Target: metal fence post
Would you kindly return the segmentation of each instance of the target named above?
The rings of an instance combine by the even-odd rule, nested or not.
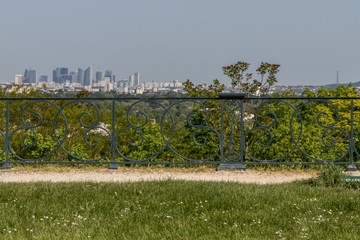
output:
[[[243,128],[243,100],[246,94],[242,93],[222,93],[218,95],[221,100],[221,143],[220,141],[221,147],[221,158],[222,164],[221,162],[216,170],[241,170],[245,171],[246,168],[243,162],[243,132],[242,134]],[[230,146],[231,143],[234,146],[230,148],[228,153],[224,154],[224,149],[225,145],[224,140],[225,135],[224,132],[224,117],[225,101],[234,101],[235,105],[235,109],[227,109],[230,111],[229,118],[230,118],[230,114],[233,114],[233,117],[229,119],[230,123],[231,138],[227,144]],[[237,104],[241,105],[240,106],[240,146],[240,153],[236,152],[235,148],[236,144],[233,137],[234,133],[234,123],[236,123],[237,113],[236,114]],[[230,152],[240,157],[238,158],[231,158],[228,161],[225,159],[227,154]]]
[[[244,130],[244,119],[243,102],[244,100],[242,99],[237,101],[241,102],[240,103],[241,114],[240,117],[241,118],[240,121],[240,162],[242,170],[246,170],[246,168],[244,164],[244,153],[245,147]]]
[[[118,169],[118,165],[115,163],[116,159],[115,154],[116,147],[116,143],[115,134],[116,136],[115,130],[116,132],[115,125],[115,100],[112,100],[112,135],[111,140],[112,158],[112,162],[110,166],[109,165],[109,169],[117,170]]]
[[[9,139],[9,100],[6,100],[6,131],[5,140],[4,145],[5,143],[5,148],[6,160],[2,167],[2,169],[11,169],[12,167],[12,166],[9,161],[9,150],[10,146]]]
[[[349,145],[350,163],[347,168],[346,171],[356,171],[357,169],[353,162],[353,155],[355,148],[355,141],[353,131],[353,99],[351,99],[351,133]]]
[[[224,155],[224,125],[223,127],[224,123],[224,101],[226,100],[221,100],[221,133],[220,146],[221,158],[221,162],[225,162]]]

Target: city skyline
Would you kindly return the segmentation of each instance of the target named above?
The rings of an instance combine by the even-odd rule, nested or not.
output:
[[[99,81],[105,77],[110,77],[115,79],[112,80],[123,80],[128,77],[132,77],[135,85],[139,85],[140,74],[139,72],[129,73],[124,73],[120,75],[112,74],[112,70],[106,69],[107,70],[102,70],[94,69],[91,65],[87,67],[77,67],[71,68],[64,66],[60,67],[56,67],[52,70],[46,71],[52,74],[44,74],[44,72],[34,68],[30,67],[26,68],[24,74],[18,73],[14,73],[15,78],[20,75],[26,78],[26,73],[30,70],[35,71],[36,76],[33,78],[37,81],[26,81],[22,83],[48,82],[52,81],[58,83],[65,83],[67,80],[71,82],[78,82],[83,83],[84,80],[79,80],[84,78],[84,71],[89,68],[91,68],[91,80],[96,82]],[[153,82],[151,81],[161,82],[155,79],[146,81],[147,82]],[[179,79],[170,79],[164,82],[174,81]],[[6,82],[14,82],[14,78]],[[76,76],[76,80],[73,79],[72,75]],[[85,85],[89,85],[89,81],[88,83]]]
[[[73,71],[66,67],[57,67],[52,70],[52,77],[50,81],[48,75],[41,75],[37,80],[37,70],[29,68],[25,69],[24,74],[15,74],[14,81],[0,84],[0,85],[4,86],[6,85],[12,89],[15,87],[13,83],[22,87],[38,89],[44,92],[51,92],[68,91],[75,92],[85,90],[91,92],[114,92],[122,94],[134,94],[153,93],[176,92],[184,92],[182,83],[177,80],[175,80],[168,82],[155,82],[154,80],[150,82],[141,82],[139,72],[135,72],[134,74],[130,74],[128,78],[117,79],[113,72],[109,69],[104,72],[95,70],[95,74],[91,65],[85,69],[79,68]]]
[[[27,78],[26,76],[28,71],[32,71],[33,77],[32,75],[32,79],[36,79],[36,83],[41,82],[49,82],[53,81],[58,83],[56,79],[54,80],[54,74],[56,69],[60,71],[66,71],[65,75],[67,77],[72,74],[76,74],[76,82],[81,82],[83,85],[83,81],[79,80],[78,78],[84,79],[84,70],[78,66],[77,71],[70,71],[71,68],[62,66],[64,67],[55,67],[55,69],[51,71],[53,73],[49,75],[40,74],[38,70],[30,67],[26,68],[24,74],[17,73],[12,76],[16,77],[9,81],[0,83],[10,83],[15,82],[15,84],[18,84],[16,79],[21,76],[21,78]],[[115,82],[115,77],[117,81],[123,81],[128,78],[129,82],[133,81],[134,83],[136,82],[138,83],[134,85],[139,85],[139,71],[132,74],[128,74],[124,73],[120,76],[118,75],[112,74],[112,70],[103,70],[93,69],[92,65],[91,65],[85,69],[91,68],[91,78],[90,76],[92,82],[97,82],[105,77],[111,77]],[[317,84],[317,83],[292,84],[286,84],[276,83],[275,86],[306,86],[304,85],[313,86],[318,86],[332,84],[350,84],[356,82],[360,82],[360,80],[352,82],[346,81],[341,81],[340,74],[339,70],[336,70],[333,81],[321,83]],[[165,81],[153,80],[146,80],[143,82],[160,82],[164,83],[174,81],[179,81],[178,79],[169,79]],[[35,83],[35,81],[26,80],[22,83]],[[194,83],[197,84],[212,84],[211,80],[210,82]],[[230,86],[232,82],[229,82],[224,85]],[[87,85],[89,85],[90,82],[88,81]],[[60,81],[59,83],[63,83],[63,82]],[[77,68],[75,66],[74,70]],[[186,82],[185,81],[180,81],[181,82]]]
[[[22,79],[23,83],[49,82],[52,81],[58,83],[64,83],[67,81],[74,82],[78,82],[84,85],[85,81],[88,86],[91,80],[96,82],[100,81],[105,77],[110,77],[112,82],[115,82],[116,75],[112,74],[112,70],[106,69],[108,70],[100,70],[94,69],[90,64],[85,70],[80,67],[76,67],[72,69],[64,66],[60,67],[55,67],[51,72],[52,74],[47,75],[39,74],[40,71],[31,67],[26,68],[24,74],[17,73],[13,75],[16,77],[21,75],[24,79]],[[140,72],[136,72],[132,74],[122,74],[122,76],[117,76],[118,80],[123,80],[127,76],[132,77],[135,85],[139,85],[140,77]],[[84,74],[86,70],[90,70],[88,72],[89,76],[87,77],[90,79],[85,80],[86,76]],[[27,75],[31,73],[31,80],[29,80],[30,76]],[[7,82],[14,82],[12,80]]]
[[[32,1],[3,1],[0,10],[0,82],[11,82],[16,74],[23,74],[22,70],[31,67],[39,70],[38,74],[51,76],[52,72],[42,71],[59,66],[67,66],[73,70],[79,65],[101,70],[112,69],[114,74],[120,76],[124,73],[141,72],[147,81],[157,81],[164,82],[176,79],[183,82],[189,79],[195,83],[210,83],[217,78],[223,83],[229,85],[230,79],[223,75],[222,67],[239,61],[245,61],[251,64],[252,73],[262,61],[281,65],[278,77],[279,85],[320,84],[335,83],[337,70],[341,73],[340,83],[359,81],[357,72],[360,34],[357,30],[360,20],[357,10],[360,6],[360,2],[353,0],[341,2],[335,0],[303,1],[273,0],[253,0],[237,1],[233,0],[166,1],[162,0],[146,1],[122,1],[108,0],[101,2],[95,0],[59,1],[36,0]]]
[[[118,94],[155,94],[160,93],[160,94],[172,92],[181,93],[186,93],[183,83],[176,80],[168,82],[158,82],[154,81],[148,82],[145,81],[141,82],[139,72],[129,75],[128,78],[117,78],[113,74],[112,70],[106,70],[105,72],[93,70],[91,65],[84,70],[80,68],[76,71],[69,71],[69,68],[62,67],[58,67],[53,70],[53,76],[51,82],[48,77],[49,76],[41,75],[38,81],[36,80],[37,70],[29,68],[25,70],[23,75],[19,74],[15,74],[14,82],[5,84],[0,84],[2,87],[7,86],[11,91],[18,88],[12,84],[14,83],[26,89],[29,88],[38,89],[42,92],[50,93],[69,92],[77,92],[85,90],[91,93],[102,92],[110,92]],[[348,85],[339,82],[339,71],[336,72],[336,84],[318,85],[294,85],[290,87],[294,94],[301,96],[305,89],[316,92],[321,88],[334,89],[341,85]],[[288,86],[280,85],[270,86],[267,93],[272,94],[275,92],[282,92],[290,90]],[[225,85],[223,91],[224,92],[231,92],[235,90],[233,86]],[[360,81],[356,82],[350,84],[360,92]],[[202,87],[206,88],[209,87],[209,83],[202,83]]]

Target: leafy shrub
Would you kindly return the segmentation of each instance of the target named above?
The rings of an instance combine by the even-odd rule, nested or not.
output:
[[[70,153],[71,154],[74,156],[79,158],[85,160],[89,159],[89,155],[86,152],[83,146],[79,144],[78,144],[71,148]],[[68,161],[72,161],[73,160],[77,161],[78,159],[73,158],[71,155],[68,155],[67,158]]]

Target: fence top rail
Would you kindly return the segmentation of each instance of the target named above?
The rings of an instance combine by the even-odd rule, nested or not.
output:
[[[60,100],[83,101],[108,101],[131,100],[360,100],[360,97],[279,97],[281,98],[275,97],[230,97],[226,98],[212,97],[135,97],[131,98],[127,97],[101,98],[86,98],[64,97],[53,97],[35,98],[31,98],[25,97],[27,98],[5,97],[0,97],[0,101],[4,101],[8,100],[15,101],[21,101],[28,100],[35,101],[37,100],[42,101],[51,100],[56,101],[54,100],[62,101]]]

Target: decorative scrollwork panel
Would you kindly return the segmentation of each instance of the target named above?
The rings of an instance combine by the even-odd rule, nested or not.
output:
[[[149,164],[199,163],[260,164],[320,164],[329,163],[346,164],[359,164],[360,150],[360,100],[356,98],[265,98],[226,99],[206,98],[143,98],[80,99],[76,98],[54,99],[9,99],[0,100],[0,159],[4,164],[17,163],[93,163],[126,164],[130,163]]]
[[[156,100],[140,100],[132,103],[127,107],[126,114],[122,116],[122,127],[117,126],[116,137],[115,135],[117,153],[124,159],[128,161],[152,161],[156,158],[160,158],[160,161],[179,161],[183,160],[192,161],[207,161],[212,159],[219,154],[219,133],[212,127],[207,125],[209,116],[209,111],[205,105],[200,101],[194,101],[178,100],[172,101]]]

